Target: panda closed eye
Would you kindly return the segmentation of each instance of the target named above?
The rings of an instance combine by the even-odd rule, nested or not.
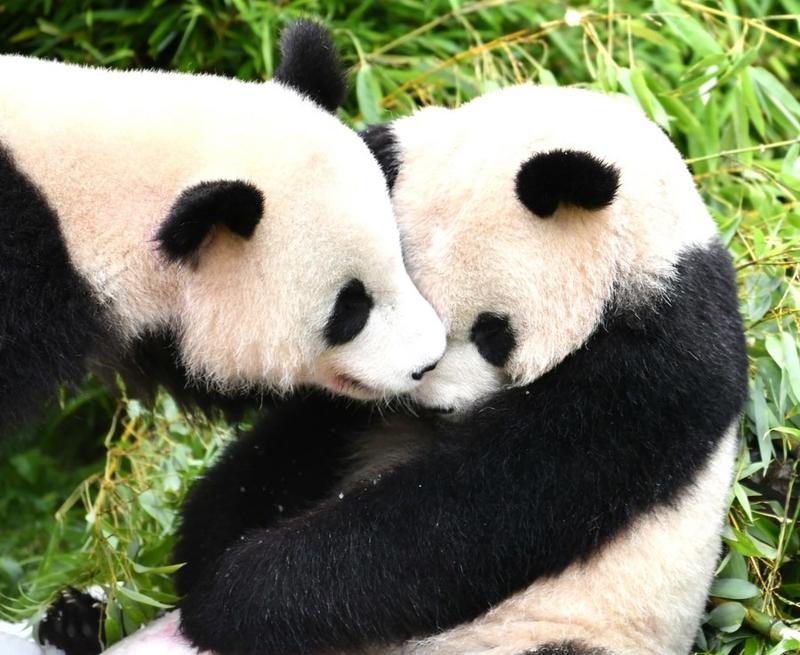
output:
[[[353,278],[343,286],[339,292],[332,312],[325,327],[324,334],[326,342],[331,346],[342,345],[354,339],[365,328],[374,303],[361,280]]]
[[[508,316],[485,312],[478,315],[471,328],[470,339],[476,346],[481,356],[489,363],[499,368],[504,367],[516,344],[515,336]]]

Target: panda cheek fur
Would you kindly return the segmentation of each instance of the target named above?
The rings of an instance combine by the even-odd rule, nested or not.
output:
[[[482,399],[496,392],[508,384],[508,377],[504,370],[488,363],[472,342],[465,341],[458,343],[451,343],[445,355],[436,368],[424,377],[421,384],[411,395],[412,399],[424,408],[445,413],[449,416],[457,417],[459,413],[469,410]]]

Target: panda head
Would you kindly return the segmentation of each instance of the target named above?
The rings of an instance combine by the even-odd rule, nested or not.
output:
[[[243,120],[238,97],[226,98],[223,111],[235,112],[223,129],[195,136],[211,146],[195,169],[203,171],[181,185],[155,232],[155,242],[164,267],[173,273],[180,298],[172,320],[182,361],[191,375],[224,390],[266,385],[280,389],[307,384],[368,400],[414,390],[426,370],[437,362],[445,349],[445,332],[440,320],[412,283],[403,264],[397,226],[381,170],[362,141],[330,114],[344,97],[343,74],[327,33],[314,23],[301,23],[285,34],[282,41],[283,61],[273,81],[258,86],[259,99],[268,107],[271,125],[262,125],[256,108],[251,121]],[[242,94],[241,102],[252,99],[251,84]]]
[[[680,252],[690,245],[708,242],[716,232],[681,158],[666,136],[626,100],[581,90],[522,85],[483,96],[457,109],[427,108],[410,117],[361,133],[379,160],[391,187],[406,263],[414,281],[445,322],[449,337],[446,355],[412,395],[422,405],[448,413],[464,410],[504,387],[529,384],[584,344],[611,310],[650,302],[663,292]]]

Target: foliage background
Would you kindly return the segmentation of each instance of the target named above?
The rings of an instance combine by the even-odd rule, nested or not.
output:
[[[207,71],[249,79],[268,79],[276,62],[275,42],[280,29],[293,18],[314,15],[330,26],[351,70],[354,90],[341,116],[355,127],[392,118],[429,103],[455,105],[490,89],[531,79],[542,84],[578,85],[629,95],[670,134],[686,157],[698,185],[736,259],[750,352],[751,394],[742,423],[742,441],[725,536],[725,551],[696,652],[780,655],[800,648],[800,641],[785,639],[800,621],[800,581],[797,478],[800,437],[800,355],[798,351],[798,307],[800,303],[800,102],[800,0],[673,0],[566,3],[526,1],[357,0],[144,0],[0,0],[0,50],[101,65]],[[151,408],[89,380],[81,390],[64,395],[27,434],[17,435],[0,459],[0,613],[11,620],[35,615],[61,585],[100,583],[112,591],[112,610],[106,626],[110,642],[173,602],[168,566],[176,508],[186,489],[235,430],[221,421],[183,415],[166,394]]]

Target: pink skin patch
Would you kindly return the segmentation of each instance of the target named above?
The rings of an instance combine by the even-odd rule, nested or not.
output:
[[[105,651],[105,655],[202,655],[199,651],[190,645],[180,632],[179,627],[179,615],[177,611],[173,611],[124,639]],[[212,655],[206,651],[206,655]]]

